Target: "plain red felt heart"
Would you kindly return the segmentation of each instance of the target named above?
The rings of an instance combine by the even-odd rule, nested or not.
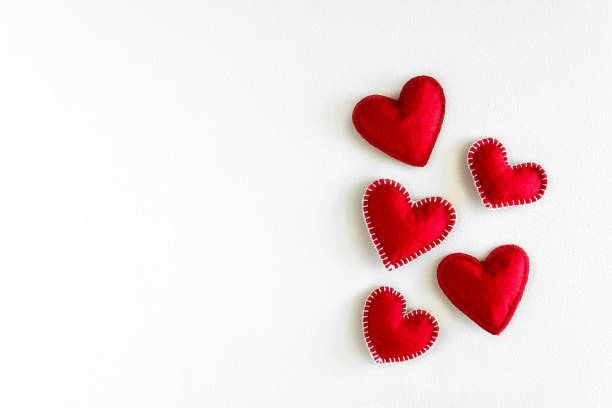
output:
[[[389,287],[380,287],[372,292],[366,300],[363,316],[363,327],[365,339],[371,354],[376,362],[381,363],[399,362],[417,357],[431,348],[438,336],[439,328],[437,321],[429,312],[419,309],[413,310],[406,314],[406,303],[404,297],[397,291]]]
[[[529,260],[524,250],[516,245],[506,245],[495,248],[482,263],[477,259],[469,255],[461,253],[452,254],[444,258],[438,267],[437,274],[439,285],[451,302],[466,315],[488,332],[496,335],[502,332],[511,319],[522,296],[528,278],[529,268]]]
[[[398,100],[379,95],[370,95],[358,102],[354,109],[352,118],[355,127],[362,137],[374,146],[391,156],[407,164],[421,167],[426,165],[440,131],[445,111],[445,97],[442,88],[436,80],[427,76],[418,76],[410,80],[404,85]]]
[[[448,201],[440,197],[431,197],[413,203],[405,188],[395,181],[388,179],[381,179],[372,183],[367,189],[363,199],[363,212],[372,240],[378,251],[380,258],[388,270],[392,270],[405,264],[430,250],[443,241],[454,226],[456,217],[454,208]]]
[[[486,207],[495,208],[532,203],[540,199],[543,195],[547,186],[547,175],[543,168],[535,163],[523,163],[513,166],[509,165],[505,147],[498,140],[491,138],[486,138],[473,143],[468,153],[468,165],[471,171],[477,189]]]

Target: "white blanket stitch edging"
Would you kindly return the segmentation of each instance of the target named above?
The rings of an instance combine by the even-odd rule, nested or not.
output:
[[[390,363],[405,361],[415,358],[423,354],[431,348],[437,339],[439,332],[439,325],[435,317],[425,310],[419,309],[412,310],[408,313],[406,313],[407,306],[404,296],[396,290],[387,286],[381,286],[371,293],[366,300],[364,307],[362,323],[363,327],[364,338],[367,346],[373,359],[379,364]],[[433,324],[434,328],[430,339],[426,346],[414,353],[394,358],[384,358],[380,357],[371,341],[369,334],[369,313],[372,300],[381,292],[388,292],[398,297],[402,303],[402,315],[408,318],[417,315],[425,315],[429,321]]]
[[[454,208],[450,202],[440,197],[430,197],[414,202],[407,191],[402,185],[395,181],[390,179],[378,179],[369,185],[365,192],[363,199],[362,206],[364,218],[373,243],[377,250],[380,258],[386,268],[390,271],[400,267],[412,261],[432,249],[443,241],[453,229],[456,221],[456,213]],[[430,243],[419,249],[415,252],[395,263],[391,263],[379,239],[376,235],[374,227],[371,222],[368,209],[370,193],[376,188],[382,185],[391,185],[402,193],[410,205],[415,208],[428,203],[440,203],[444,205],[449,212],[449,220],[445,229],[440,236]]]
[[[487,144],[492,144],[500,148],[507,165],[509,165],[509,163],[506,150],[502,143],[493,138],[485,138],[477,141],[472,144],[468,151],[467,159],[467,163],[474,181],[474,184],[486,208],[494,209],[518,205],[529,204],[539,200],[545,192],[547,187],[547,175],[544,169],[539,164],[531,162],[523,163],[512,166],[512,169],[532,167],[539,171],[542,175],[542,184],[537,194],[531,198],[519,200],[515,200],[497,203],[491,202],[486,196],[479,179],[476,174],[473,159],[476,152],[479,148]]]

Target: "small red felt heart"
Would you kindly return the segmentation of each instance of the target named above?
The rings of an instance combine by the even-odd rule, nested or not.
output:
[[[541,199],[547,187],[547,175],[543,168],[535,163],[523,163],[513,166],[509,165],[505,147],[497,139],[487,138],[475,142],[468,151],[468,164],[476,186],[485,206],[489,208],[497,208],[531,203]]]
[[[466,315],[484,329],[489,332],[496,335],[502,332],[511,319],[522,296],[528,278],[529,268],[529,260],[524,250],[516,245],[505,245],[495,248],[482,263],[477,259],[469,255],[461,253],[452,254],[444,258],[438,267],[437,274],[439,285],[451,302]]]
[[[418,76],[408,81],[403,87],[398,100],[379,95],[369,95],[357,103],[354,109],[352,118],[355,127],[362,137],[375,147],[389,155],[407,164],[421,167],[426,165],[440,131],[445,111],[445,97],[442,88],[436,80],[428,76]]]
[[[401,266],[432,249],[443,241],[454,226],[456,217],[454,208],[448,201],[440,197],[430,197],[416,202],[412,201],[406,189],[394,180],[386,179],[379,179],[371,184],[367,189],[363,199],[363,211],[367,226],[382,261],[388,270],[392,270]]]
[[[430,349],[437,338],[439,331],[438,323],[432,315],[424,310],[413,310],[406,314],[406,303],[404,297],[391,287],[380,287],[372,292],[366,300],[363,315],[363,327],[365,340],[372,356],[377,363],[386,363],[403,361],[417,357]]]

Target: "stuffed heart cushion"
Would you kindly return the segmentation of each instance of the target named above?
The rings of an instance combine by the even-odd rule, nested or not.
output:
[[[398,100],[379,95],[370,95],[358,102],[353,111],[353,122],[356,129],[364,139],[374,146],[391,156],[405,163],[415,166],[425,166],[429,158],[441,128],[445,110],[445,97],[442,88],[436,80],[427,76],[421,76],[410,79],[404,86]]]
[[[406,303],[404,297],[397,291],[389,287],[380,287],[372,292],[366,300],[363,316],[363,327],[365,339],[371,354],[375,361],[379,363],[386,363],[402,361],[414,358],[426,352],[433,345],[437,338],[440,329],[436,320],[429,312],[422,310],[413,310],[406,314]]]
[[[394,180],[386,179],[381,179],[372,183],[367,189],[363,199],[363,211],[365,220],[373,242],[377,249],[381,260],[388,270],[392,270],[411,261],[430,250],[443,241],[453,228],[456,219],[454,207],[445,199],[438,197],[431,197],[416,202],[412,201],[406,189]]]
[[[495,248],[482,263],[477,259],[467,254],[457,253],[448,256],[439,264],[437,274],[439,285],[451,302],[466,315],[488,332],[496,335],[502,332],[512,317],[522,296],[528,278],[529,268],[529,261],[527,255],[523,249],[514,245],[506,245]]]
[[[477,189],[486,207],[495,208],[532,203],[540,199],[543,195],[547,186],[547,175],[543,168],[535,163],[523,163],[513,166],[509,166],[506,150],[500,142],[492,138],[487,138],[475,142],[468,151],[468,165],[471,171]]]

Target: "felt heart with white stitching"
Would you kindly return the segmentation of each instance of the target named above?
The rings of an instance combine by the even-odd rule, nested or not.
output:
[[[489,208],[496,208],[533,203],[542,197],[547,187],[547,175],[543,168],[538,164],[530,162],[509,166],[506,150],[502,143],[492,138],[486,138],[475,142],[468,151],[468,165],[480,196],[485,206]]]
[[[388,179],[380,179],[372,183],[367,189],[363,199],[363,212],[372,240],[378,251],[382,261],[388,270],[392,270],[413,260],[427,252],[443,241],[453,228],[456,217],[454,208],[448,201],[440,197],[430,197],[414,202],[405,188],[395,181]]]
[[[369,296],[366,301],[363,314],[363,329],[365,339],[371,354],[375,361],[379,363],[397,362],[415,358],[421,355],[431,348],[438,336],[439,328],[437,321],[431,314],[424,310],[417,309],[407,313],[405,299],[400,293],[392,288],[384,286],[374,290]]]

